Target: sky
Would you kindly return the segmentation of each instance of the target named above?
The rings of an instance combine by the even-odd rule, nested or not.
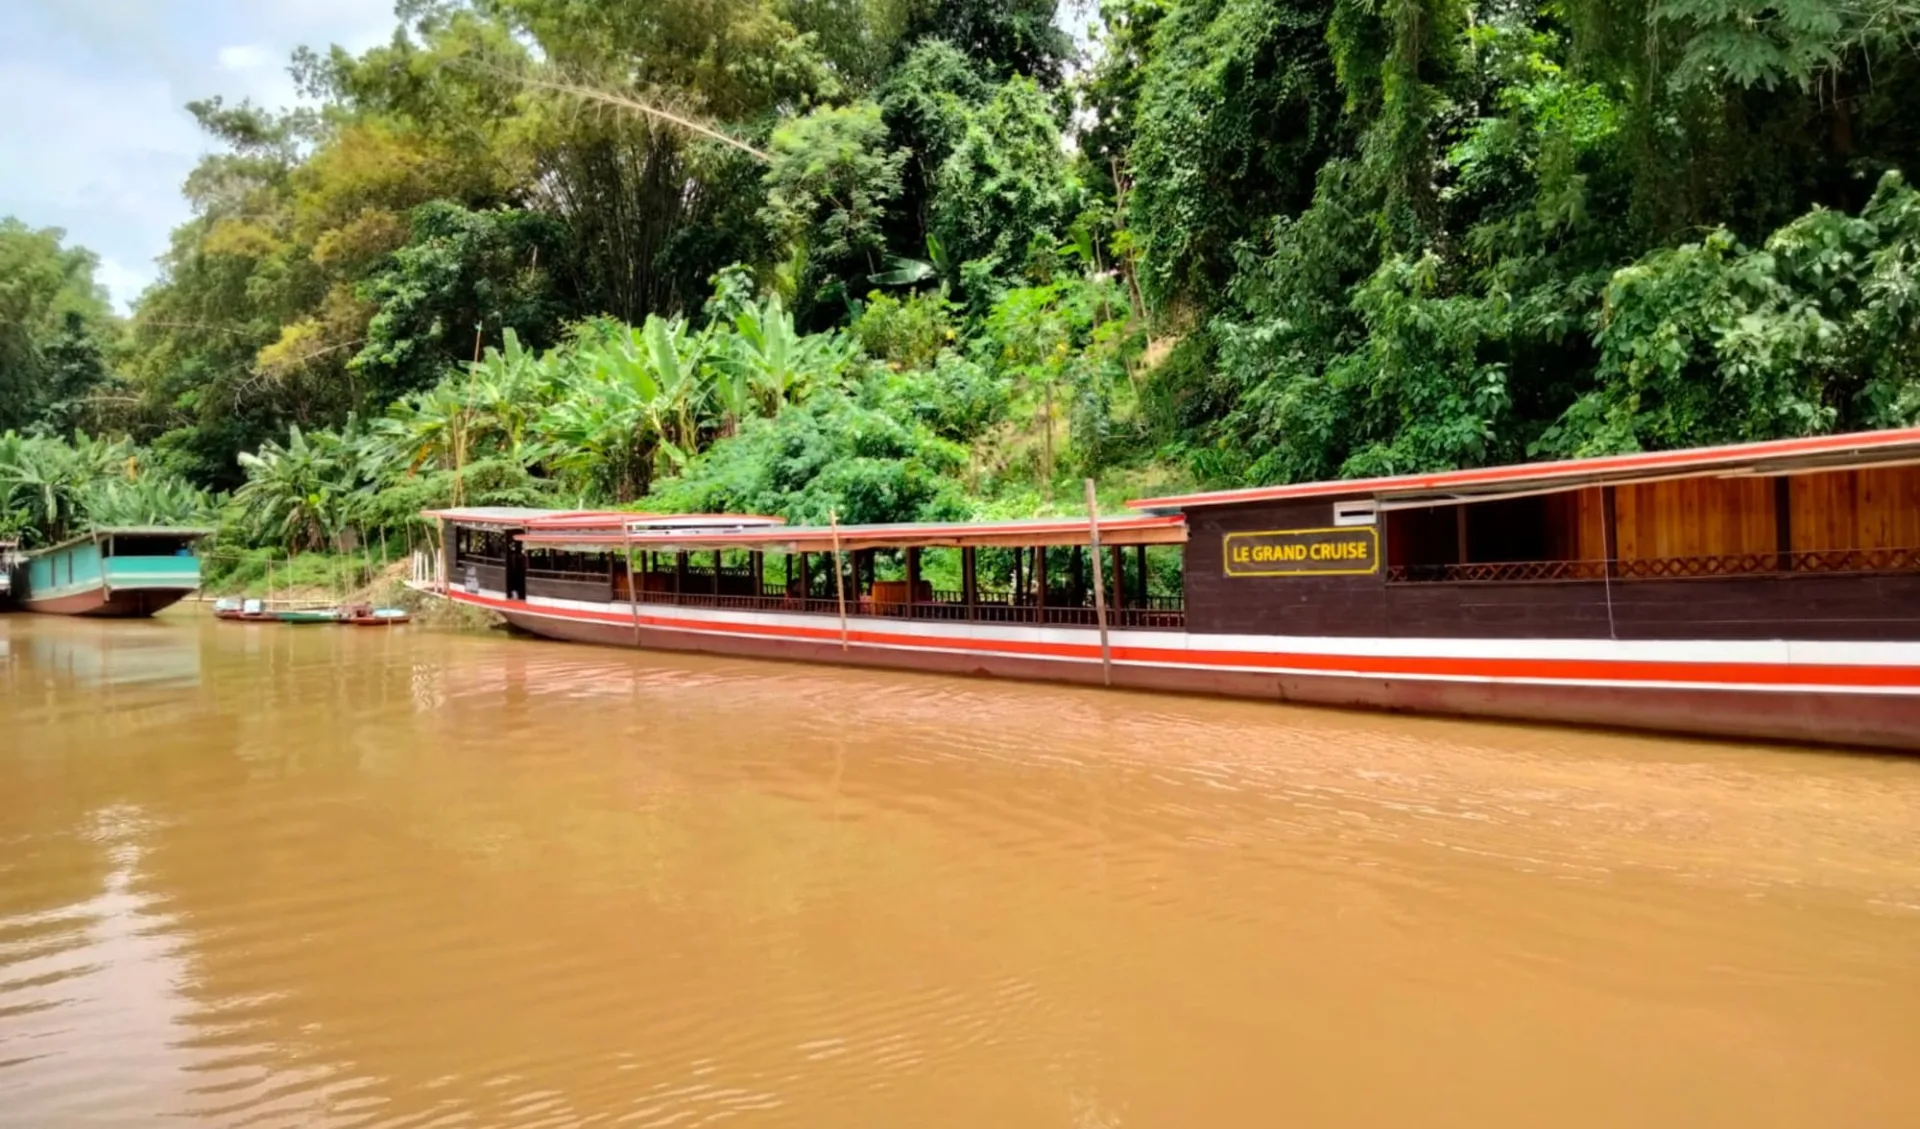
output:
[[[96,276],[123,312],[157,274],[155,259],[166,249],[170,231],[191,214],[179,189],[200,156],[215,147],[184,109],[187,102],[219,94],[234,103],[244,97],[278,109],[297,98],[286,66],[294,47],[340,45],[357,52],[387,40],[397,25],[392,0],[0,0],[0,217],[12,215],[34,228],[57,227],[101,258]],[[1083,41],[1094,0],[1063,0],[1056,20]]]
[[[170,230],[190,214],[179,187],[200,156],[214,147],[183,107],[187,102],[215,95],[283,107],[296,99],[286,62],[295,46],[339,44],[357,52],[388,39],[397,23],[390,0],[0,0],[0,216],[14,215],[31,227],[58,227],[102,259],[97,275],[122,311],[157,275],[155,260],[166,248]]]

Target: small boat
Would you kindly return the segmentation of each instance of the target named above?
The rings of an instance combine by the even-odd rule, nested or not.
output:
[[[271,618],[282,623],[298,625],[336,623],[341,621],[342,615],[338,608],[315,608],[313,609],[289,609],[272,613]]]
[[[213,613],[216,619],[231,622],[276,622],[276,614],[266,607],[265,601],[259,599],[221,598],[215,602]]]
[[[344,609],[339,622],[355,626],[396,626],[408,623],[411,614],[403,609],[391,608],[376,608],[366,605],[358,605]]]

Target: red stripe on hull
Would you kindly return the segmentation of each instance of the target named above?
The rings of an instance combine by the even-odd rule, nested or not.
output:
[[[1349,677],[1580,681],[1628,683],[1668,682],[1740,687],[1813,686],[1855,692],[1870,689],[1920,689],[1920,666],[1738,662],[1673,662],[1635,659],[1517,658],[1171,649],[1119,645],[1112,650],[1115,661],[1178,666],[1257,667],[1282,675],[1324,673]],[[854,627],[847,632],[847,641],[907,650],[940,649],[1065,659],[1098,660],[1097,644],[896,634]],[[746,634],[831,643],[837,653],[841,635],[837,626],[803,626],[775,623],[729,623],[644,611],[638,616],[641,628],[702,633]],[[462,593],[453,598],[507,615],[539,613],[539,622],[598,622],[631,632],[633,623],[617,611],[593,612],[551,607],[531,608],[524,603]]]
[[[96,590],[48,599],[26,599],[21,604],[26,610],[38,613],[107,618],[137,618],[151,616],[182,599],[188,592],[181,590],[151,589],[122,589],[108,594]]]
[[[1217,695],[1331,706],[1820,744],[1912,750],[1920,747],[1920,695],[1573,685],[1554,686],[1484,679],[1445,681],[1386,676],[1359,677],[1126,664],[1112,668],[1114,685],[1131,689]],[[487,600],[515,626],[544,637],[606,645],[1027,680],[1098,684],[1102,681],[1099,665],[983,650],[840,648],[837,630],[783,628],[780,637],[736,634],[725,629],[685,630],[642,623],[637,635],[632,624],[534,614]],[[961,646],[1007,648],[1024,645],[954,639]]]

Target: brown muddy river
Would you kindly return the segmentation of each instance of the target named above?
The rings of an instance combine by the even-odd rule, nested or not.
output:
[[[488,635],[214,624],[189,611],[134,624],[0,616],[0,1126],[499,1127],[637,1126],[960,1127],[1913,1127],[1920,1115],[1920,761],[622,652]]]

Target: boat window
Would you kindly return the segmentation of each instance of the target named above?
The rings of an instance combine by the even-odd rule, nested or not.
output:
[[[179,537],[124,535],[116,535],[108,540],[104,549],[105,555],[116,557],[174,557],[182,547]]]
[[[456,561],[496,564],[505,564],[509,535],[503,530],[469,528],[457,528],[455,536]]]
[[[1581,560],[1584,546],[1574,525],[1580,516],[1570,493],[1396,510],[1386,516],[1386,552],[1390,581],[1460,580],[1478,578],[1468,566],[1493,565],[1520,565]]]

